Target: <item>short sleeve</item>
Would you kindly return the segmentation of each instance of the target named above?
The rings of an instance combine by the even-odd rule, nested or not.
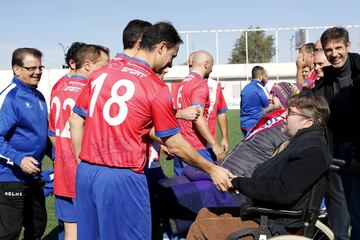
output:
[[[82,91],[77,101],[75,107],[74,105],[73,112],[74,112],[81,116],[85,118],[87,115],[89,106],[91,90],[91,84],[90,80],[88,84],[86,84],[86,85]]]
[[[56,120],[56,107],[54,102],[53,104],[53,93],[52,91],[50,105],[49,121],[48,132],[48,136],[53,137],[57,136],[56,135],[56,128],[55,124]]]
[[[221,86],[222,85],[218,84],[217,91],[218,106],[217,110],[217,114],[221,114],[227,112],[228,108],[227,109],[227,105],[222,92]]]
[[[193,87],[191,97],[191,105],[205,107],[207,100],[209,97],[209,90],[208,86],[204,80],[203,82],[199,82]]]
[[[171,136],[180,132],[173,110],[172,97],[169,90],[167,86],[163,86],[160,90],[155,98],[151,102],[151,112],[153,117],[153,121],[155,129],[155,133],[157,137],[167,137]]]

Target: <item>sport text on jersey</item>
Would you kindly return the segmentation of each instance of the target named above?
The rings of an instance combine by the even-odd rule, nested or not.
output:
[[[137,70],[131,68],[125,67],[123,67],[120,71],[122,72],[131,74],[137,76],[137,77],[142,78],[146,77],[147,75]]]

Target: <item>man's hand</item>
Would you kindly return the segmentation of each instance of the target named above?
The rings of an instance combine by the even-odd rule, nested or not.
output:
[[[198,106],[191,106],[181,110],[177,110],[176,117],[179,118],[186,120],[191,121],[197,120],[200,114],[200,107]]]
[[[214,184],[219,191],[227,191],[231,189],[233,187],[231,183],[231,180],[237,176],[234,175],[228,170],[222,167],[215,165],[213,165],[212,169],[208,172]]]
[[[22,171],[28,174],[31,174],[40,172],[40,169],[37,167],[39,163],[38,162],[37,160],[31,157],[24,157],[20,164],[20,169],[21,167]]]
[[[228,140],[224,138],[223,138],[221,142],[221,145],[224,151],[224,154],[226,154],[226,151],[227,153],[229,147]]]
[[[224,149],[221,147],[216,143],[212,146],[212,149],[217,158],[218,161],[223,161],[225,156]]]
[[[296,65],[298,69],[303,69],[306,65],[306,63],[304,53],[300,52],[296,60]]]
[[[165,145],[160,145],[160,151],[162,151],[166,156],[167,154],[166,159],[167,160],[173,159],[174,156],[176,156],[172,153],[170,151]]]

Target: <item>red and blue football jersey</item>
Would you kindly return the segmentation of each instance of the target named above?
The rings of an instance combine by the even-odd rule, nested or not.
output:
[[[228,110],[226,102],[222,93],[222,91],[220,83],[213,79],[209,78],[207,81],[209,89],[209,94],[210,104],[208,112],[209,117],[208,120],[208,125],[209,129],[216,140],[217,140],[216,125],[217,115],[223,113],[224,113]]]
[[[318,77],[314,68],[313,68],[309,74],[309,76],[305,79],[304,80],[308,87],[309,88],[311,89],[312,88],[315,86],[315,82],[318,78]]]
[[[170,84],[171,96],[172,94],[173,100],[172,98],[173,102],[173,108],[176,109],[177,109],[176,104],[176,99],[175,99],[177,95],[179,87],[180,87],[181,83],[182,82],[174,82]]]
[[[191,73],[177,86],[178,90],[176,94],[173,98],[175,102],[175,106],[177,110],[186,108],[190,106],[199,106],[204,108],[204,115],[205,119],[208,119],[208,110],[210,105],[209,94],[209,89],[205,79],[204,79],[199,75],[195,73]],[[201,135],[197,130],[193,122],[188,120],[178,119],[179,126],[184,137],[196,150],[207,149],[207,142]]]
[[[56,195],[74,198],[76,197],[75,185],[76,173],[78,163],[75,157],[70,137],[70,128],[68,120],[74,106],[80,94],[87,82],[87,78],[76,75],[70,76],[72,77],[65,76],[58,80],[52,89],[51,95],[50,106],[49,135],[56,138],[55,150],[54,173],[54,192]]]
[[[128,168],[136,172],[142,173],[147,160],[147,145],[150,141],[148,134],[152,127],[155,126],[155,134],[159,137],[168,137],[180,132],[173,110],[172,98],[169,89],[146,64],[141,60],[129,57],[110,62],[107,66],[95,72],[90,76],[88,85],[86,86],[73,111],[86,118],[80,159],[90,163],[113,167]]]

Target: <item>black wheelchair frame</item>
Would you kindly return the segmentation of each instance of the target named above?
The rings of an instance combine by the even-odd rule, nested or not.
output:
[[[334,159],[328,170],[313,186],[311,190],[308,207],[303,210],[298,210],[294,211],[290,210],[276,210],[265,208],[249,206],[244,209],[241,214],[241,218],[249,218],[249,216],[253,217],[254,216],[260,218],[260,223],[258,228],[251,228],[235,232],[229,235],[225,240],[237,240],[248,236],[252,236],[255,240],[262,239],[269,239],[272,235],[268,225],[268,220],[270,216],[283,217],[300,218],[304,218],[304,224],[301,230],[302,236],[312,239],[314,235],[316,220],[317,222],[320,212],[320,208],[321,202],[325,193],[328,180],[328,175],[329,171],[338,171],[345,163],[345,161],[340,159]]]

